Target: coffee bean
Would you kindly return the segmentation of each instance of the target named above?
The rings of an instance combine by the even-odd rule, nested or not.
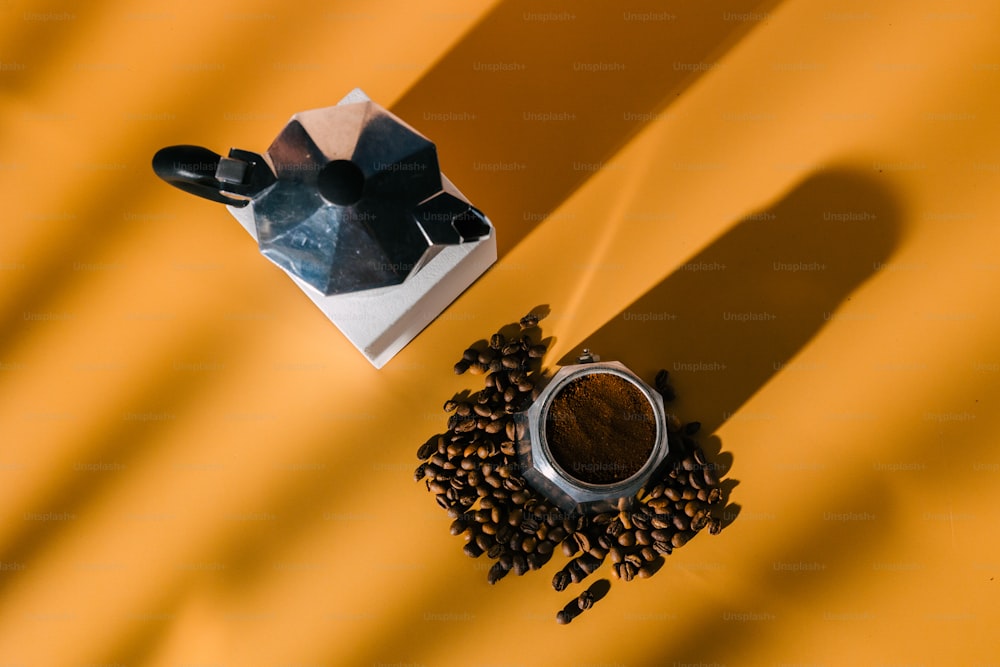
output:
[[[527,352],[530,358],[539,358],[543,357],[546,351],[546,346],[542,345],[534,345],[529,348]]]
[[[658,553],[665,555],[671,555],[673,547],[670,541],[656,541],[653,545],[654,550]]]
[[[665,369],[661,369],[656,373],[654,381],[655,388],[662,393],[662,392],[669,384],[669,372]]]
[[[685,532],[678,532],[673,535],[671,539],[671,543],[674,548],[679,548],[685,545],[691,537],[691,533]]]
[[[537,326],[538,322],[538,316],[533,314],[529,314],[523,317],[522,317],[519,323],[522,330],[528,329]]]
[[[524,491],[524,480],[519,477],[509,477],[503,481],[503,487],[512,493],[516,491]],[[528,500],[532,499],[530,493],[528,496]],[[524,504],[527,504],[527,499]]]
[[[499,524],[506,521],[505,513],[502,507],[496,506],[491,509],[491,521],[496,524]]]
[[[673,523],[677,530],[681,531],[685,531],[689,529],[690,522],[689,518],[685,515],[681,514],[676,514],[673,519]]]
[[[606,557],[608,553],[609,549],[599,544],[595,544],[587,553],[588,553],[593,557],[603,561]]]
[[[502,421],[496,420],[498,421],[492,421],[485,426],[483,430],[487,433],[492,434],[498,433],[503,430],[504,426]]]
[[[649,531],[641,530],[637,530],[635,533],[635,538],[636,544],[642,546],[646,546],[652,544],[652,539],[651,535]]]
[[[526,558],[523,554],[518,553],[513,556],[513,569],[516,575],[521,576],[526,573],[529,569]]]
[[[509,355],[503,357],[501,361],[503,368],[508,369],[515,369],[521,366],[521,360],[519,356],[513,355]]]
[[[667,427],[668,433],[678,433],[682,428],[682,424],[678,418],[671,413],[667,413],[666,416]]]
[[[651,532],[651,536],[654,542],[659,541],[669,541],[670,538],[674,531],[673,529],[673,524],[671,524],[671,529],[658,529]]]
[[[594,593],[588,589],[579,595],[576,601],[581,612],[589,609],[593,606],[595,599]]]
[[[464,359],[454,364],[454,370],[455,374],[460,375],[470,370],[470,362]]]
[[[709,487],[713,487],[717,485],[719,480],[717,476],[713,470],[709,467],[705,467],[703,470],[703,476],[705,484]]]
[[[647,505],[657,513],[666,513],[672,506],[672,501],[680,500],[680,494],[677,492],[677,498],[673,499],[669,498],[670,492],[674,489],[668,489],[665,493],[667,494],[667,498],[657,499],[647,502]]]
[[[501,349],[506,343],[506,339],[502,333],[497,332],[491,336],[489,344],[490,348],[497,350]]]
[[[624,531],[618,535],[617,540],[618,544],[624,547],[631,547],[635,545],[636,541],[634,532],[630,531]]]
[[[478,558],[483,553],[481,548],[474,542],[468,542],[463,548],[463,550],[467,556],[474,558]]]
[[[647,562],[651,562],[657,559],[658,555],[655,549],[651,546],[645,546],[640,552],[642,559]]]
[[[722,529],[723,525],[721,521],[717,519],[713,518],[709,520],[709,533],[713,535],[720,533]]]
[[[702,471],[693,471],[689,473],[689,483],[690,487],[696,490],[701,490],[704,486],[704,477]]]
[[[504,567],[501,563],[497,562],[490,569],[487,576],[488,584],[494,585],[508,574],[510,570]]]
[[[561,569],[555,573],[552,583],[553,588],[558,592],[565,590],[568,586],[571,580],[569,572],[565,569]]]
[[[435,438],[424,443],[417,451],[417,458],[423,460],[430,458],[437,450],[437,439]]]
[[[576,558],[575,562],[576,562],[578,566],[585,576],[594,572],[601,565],[602,560],[593,556],[588,554],[584,554]]]

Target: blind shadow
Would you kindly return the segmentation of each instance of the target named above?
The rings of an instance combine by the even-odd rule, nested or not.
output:
[[[436,142],[444,172],[498,225],[498,253],[503,256],[586,180],[642,127],[662,114],[664,109],[701,75],[715,67],[719,58],[767,15],[767,10],[781,4],[776,0],[721,0],[709,12],[678,0],[639,0],[622,7],[615,3],[572,3],[549,0],[508,0],[500,3],[391,107],[393,111]]]

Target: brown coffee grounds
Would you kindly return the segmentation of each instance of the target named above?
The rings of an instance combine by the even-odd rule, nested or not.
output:
[[[572,381],[559,391],[550,404],[546,426],[546,437],[553,459],[568,474],[586,484],[612,484],[631,477],[645,464],[652,452],[656,434],[654,415],[648,400],[632,383],[613,373],[590,373]]]

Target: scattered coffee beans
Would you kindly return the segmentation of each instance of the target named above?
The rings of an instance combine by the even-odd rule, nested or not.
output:
[[[484,555],[493,561],[486,578],[493,585],[512,572],[518,576],[545,566],[557,549],[570,559],[552,578],[552,587],[559,592],[587,578],[610,559],[610,571],[620,580],[653,576],[673,549],[680,548],[705,526],[712,535],[722,530],[721,511],[725,500],[716,471],[694,438],[700,426],[697,422],[682,424],[674,415],[668,415],[669,456],[663,467],[627,510],[573,515],[559,510],[524,481],[517,458],[513,414],[527,409],[538,394],[543,375],[541,360],[547,348],[540,339],[539,316],[530,314],[490,336],[486,345],[468,347],[454,366],[454,372],[484,375],[484,388],[469,395],[456,395],[443,403],[448,416],[446,433],[435,435],[417,449],[416,481],[422,481],[451,519],[450,533],[465,538],[464,552],[475,559]],[[585,482],[604,484],[624,480],[640,469],[651,453],[656,428],[651,407],[634,385],[612,374],[591,374],[578,378],[561,390],[551,405],[545,432],[550,447],[560,467]],[[555,618],[560,623],[569,623],[602,596],[593,592],[603,579],[566,605]],[[653,383],[666,402],[675,398],[666,369],[658,372]],[[614,459],[616,466],[598,465]]]

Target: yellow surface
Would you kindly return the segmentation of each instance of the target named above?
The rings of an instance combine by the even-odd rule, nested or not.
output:
[[[7,665],[950,665],[998,665],[1000,542],[998,194],[1000,190],[1000,5],[992,0],[776,1],[573,3],[467,0],[340,2],[28,2],[1,0],[0,10],[0,187],[0,664]],[[572,596],[548,587],[553,567],[488,587],[485,562],[466,559],[432,498],[411,480],[415,447],[444,426],[441,400],[477,381],[450,373],[463,347],[541,303],[552,309],[543,331],[555,339],[546,364],[569,358],[585,344],[647,376],[660,365],[673,369],[680,417],[705,423],[704,443],[730,470],[738,516],[721,535],[696,537],[650,579],[613,585],[609,595],[569,627],[556,626],[553,613]],[[257,249],[223,208],[183,194],[155,180],[148,163],[156,149],[177,142],[263,151],[292,112],[333,104],[355,85],[437,141],[444,170],[497,224],[501,261],[384,369],[376,372]]]

